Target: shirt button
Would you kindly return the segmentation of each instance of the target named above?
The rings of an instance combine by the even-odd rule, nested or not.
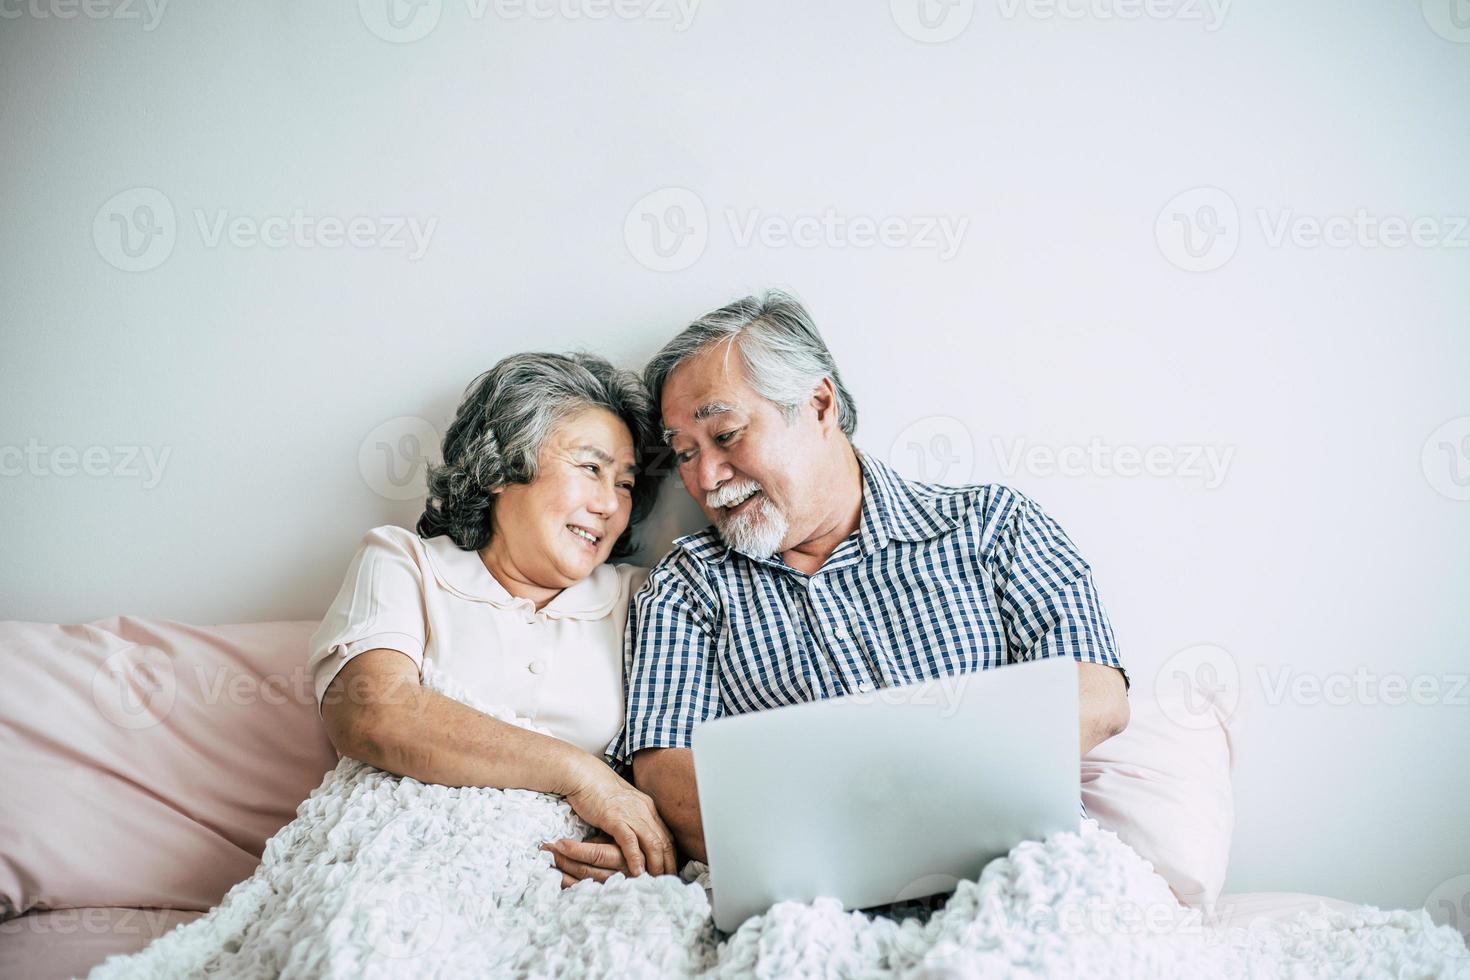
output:
[[[541,674],[544,668],[542,662],[532,661],[527,666],[528,671],[533,674]]]
[[[867,694],[874,692],[874,685],[870,682],[864,681],[859,684],[857,689],[858,693]]]

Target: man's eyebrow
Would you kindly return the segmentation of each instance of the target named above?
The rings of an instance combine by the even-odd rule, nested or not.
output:
[[[721,402],[710,402],[697,408],[693,415],[694,421],[699,422],[714,416],[737,411],[735,406]],[[664,427],[661,432],[665,443],[670,444],[679,433],[678,429]]]
[[[735,411],[734,406],[720,402],[711,402],[697,408],[694,413],[693,417],[696,422],[705,420],[706,418]]]

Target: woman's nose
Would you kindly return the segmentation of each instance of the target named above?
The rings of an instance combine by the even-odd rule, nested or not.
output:
[[[593,513],[603,516],[614,514],[618,508],[618,492],[616,487],[610,484],[601,484],[589,504],[589,508]]]

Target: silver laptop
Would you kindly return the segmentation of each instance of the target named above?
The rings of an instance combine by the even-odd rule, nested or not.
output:
[[[1071,657],[1055,657],[903,686],[718,719],[697,727],[693,735],[693,752],[717,927],[729,933],[779,901],[835,897],[848,909],[859,909],[951,891],[961,879],[977,879],[984,865],[1022,841],[1078,828],[1080,791],[1077,664]]]

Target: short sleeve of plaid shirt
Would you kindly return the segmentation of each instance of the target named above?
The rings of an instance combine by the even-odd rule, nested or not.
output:
[[[622,731],[610,744],[606,756],[621,768],[631,764],[633,754],[646,747],[690,748],[694,726],[723,715],[717,665],[718,605],[712,588],[702,575],[699,562],[677,547],[655,567],[645,585],[632,601],[625,634],[626,714]],[[676,697],[659,696],[658,692],[676,692]]]
[[[995,580],[1010,659],[1017,662],[1059,656],[1116,667],[1123,675],[1126,691],[1132,685],[1117,653],[1112,627],[1097,596],[1090,567],[1061,527],[1032,500],[1011,490],[1004,496],[1006,508],[987,565]]]

